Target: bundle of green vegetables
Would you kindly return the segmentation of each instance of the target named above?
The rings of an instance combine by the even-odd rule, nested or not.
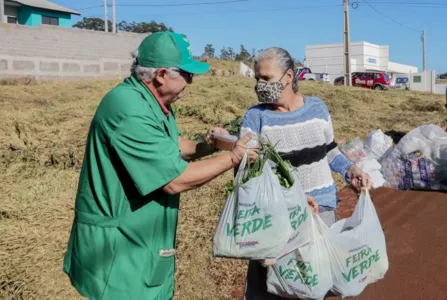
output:
[[[263,141],[259,141],[260,147],[260,152],[257,160],[251,163],[247,163],[242,179],[241,185],[242,185],[251,179],[257,177],[261,175],[265,164],[269,160],[273,161],[276,165],[273,169],[274,172],[278,177],[280,184],[286,188],[290,188],[294,183],[293,175],[290,171],[291,168],[293,168],[289,161],[284,161],[275,149],[275,146],[268,142]],[[235,187],[234,181],[229,181],[225,186],[225,193],[227,197],[232,193]]]

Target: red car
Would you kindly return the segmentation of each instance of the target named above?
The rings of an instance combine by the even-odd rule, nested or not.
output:
[[[387,73],[381,72],[353,72],[352,75],[352,86],[367,88],[378,90],[388,90],[390,86],[391,82],[390,78]],[[335,85],[344,85],[344,77],[338,77],[334,82]]]
[[[354,72],[352,78],[352,85],[354,86],[374,89],[377,90],[388,90],[390,86],[391,82],[390,78],[387,73],[381,72]]]

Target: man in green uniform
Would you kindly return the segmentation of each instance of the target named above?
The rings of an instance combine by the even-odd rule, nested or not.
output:
[[[76,198],[75,215],[64,263],[64,272],[68,274],[73,285],[82,295],[94,300],[116,300],[169,299],[173,298],[174,278],[175,241],[180,193],[206,183],[238,165],[247,149],[243,146],[250,140],[249,134],[236,142],[232,150],[221,155],[195,162],[187,162],[213,153],[211,132],[227,133],[222,129],[213,129],[207,133],[207,142],[197,143],[181,138],[170,105],[180,98],[187,83],[191,83],[193,75],[206,73],[209,69],[208,64],[193,60],[187,39],[182,35],[170,32],[153,33],[145,38],[139,47],[132,68],[132,75],[104,96],[93,118],[87,139],[86,149]],[[253,158],[257,154],[249,149],[249,155]]]

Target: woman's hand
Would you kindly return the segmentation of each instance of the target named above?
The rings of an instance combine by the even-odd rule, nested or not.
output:
[[[364,172],[361,169],[354,165],[353,165],[348,169],[347,174],[348,178],[349,177],[351,181],[351,185],[357,189],[360,192],[362,188],[366,188],[370,190],[372,186],[372,182],[370,177]]]
[[[277,260],[275,259],[263,259],[265,260],[261,260],[259,261],[262,266],[266,267],[271,266],[275,264]]]
[[[310,196],[307,196],[307,202],[312,212],[313,217],[318,215],[318,206],[317,202],[316,202],[314,197]]]

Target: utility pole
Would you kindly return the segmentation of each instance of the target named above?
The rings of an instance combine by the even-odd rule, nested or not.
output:
[[[112,32],[115,33],[116,33],[116,5],[115,0],[112,0]]]
[[[422,37],[421,38],[422,42],[423,56],[423,70],[425,73],[426,69],[426,36],[425,29],[422,33]]]
[[[347,86],[351,86],[351,67],[350,46],[349,21],[349,0],[343,0],[344,8],[344,52],[345,74],[345,85]]]
[[[5,22],[4,19],[4,9],[5,5],[4,4],[4,0],[0,0],[0,24]]]
[[[108,9],[107,4],[107,0],[103,0],[104,6],[104,28],[105,32],[108,32],[108,18],[107,11]]]

